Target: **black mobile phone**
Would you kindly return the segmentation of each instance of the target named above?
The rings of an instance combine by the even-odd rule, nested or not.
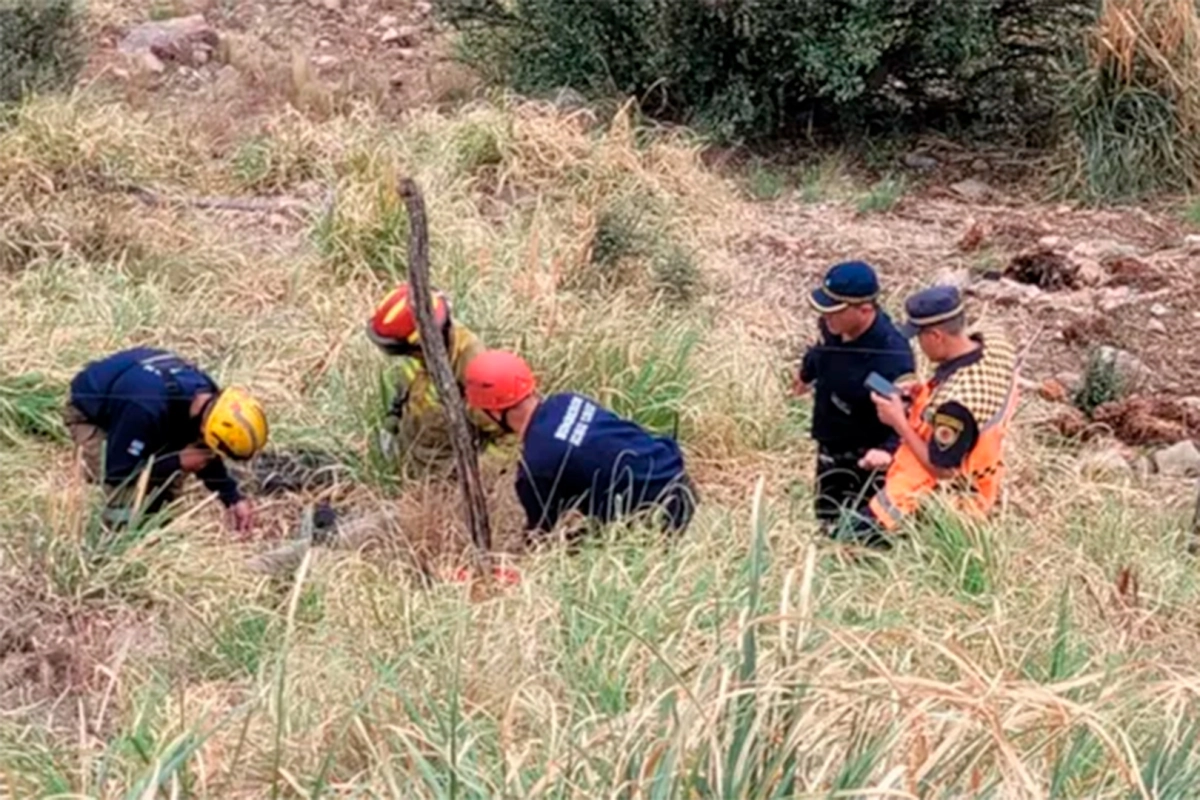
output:
[[[900,391],[896,385],[884,378],[876,372],[871,372],[865,380],[864,385],[874,393],[885,396],[900,394]]]

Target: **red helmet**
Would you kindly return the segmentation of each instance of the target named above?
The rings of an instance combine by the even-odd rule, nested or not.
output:
[[[419,335],[414,307],[409,299],[409,287],[407,283],[391,291],[377,307],[367,329],[368,336],[379,348],[392,355],[407,355],[420,352]],[[448,301],[441,292],[433,291],[432,298],[435,323],[444,329],[449,326],[450,314]]]
[[[536,381],[528,364],[519,356],[508,351],[488,350],[471,360],[465,370],[465,392],[467,403],[474,408],[486,411],[500,412],[514,407],[532,394],[536,387]]]

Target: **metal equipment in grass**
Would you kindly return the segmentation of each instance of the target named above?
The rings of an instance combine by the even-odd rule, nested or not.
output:
[[[406,205],[409,224],[409,283],[426,365],[437,388],[438,395],[448,419],[457,468],[457,474],[463,496],[466,522],[474,545],[476,565],[481,576],[491,576],[489,560],[491,537],[486,499],[479,471],[477,452],[467,419],[465,405],[457,384],[446,347],[434,317],[430,292],[427,221],[423,196],[415,182],[408,178],[400,180],[398,190]]]

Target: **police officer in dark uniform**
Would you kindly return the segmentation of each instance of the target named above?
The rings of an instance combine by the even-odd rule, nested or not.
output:
[[[915,380],[915,362],[910,344],[876,302],[880,290],[876,271],[866,263],[856,261],[837,264],[828,270],[820,286],[812,291],[809,301],[821,316],[819,321],[820,341],[806,351],[796,381],[797,395],[814,390],[812,434],[818,445],[815,512],[821,527],[830,533],[845,508],[855,509],[877,493],[900,440],[893,429],[881,423],[865,381],[872,371],[895,383]]]

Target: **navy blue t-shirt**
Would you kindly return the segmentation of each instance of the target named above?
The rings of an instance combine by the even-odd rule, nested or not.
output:
[[[199,420],[190,416],[190,404],[198,393],[219,391],[213,380],[192,365],[165,351],[149,348],[134,348],[90,363],[71,381],[71,403],[93,424],[106,432],[105,482],[117,486],[139,473],[151,455],[155,457],[150,476],[151,485],[162,485],[181,469],[179,451],[201,440]],[[225,505],[232,505],[240,499],[238,488],[220,457],[215,457],[197,475],[210,490],[218,494]],[[174,380],[176,391],[172,393],[167,376]]]
[[[905,339],[885,312],[878,310],[873,325],[855,340],[847,342],[829,332],[822,319],[820,326],[822,342],[805,353],[800,378],[806,383],[815,383],[812,425],[812,437],[830,452],[843,453],[878,448],[894,452],[900,442],[893,429],[879,421],[876,407],[864,382],[873,370],[890,381],[915,373],[915,362],[909,341]]]
[[[569,392],[546,397],[534,413],[524,436],[522,460],[515,488],[526,514],[528,530],[551,531],[563,514],[572,509],[605,523],[656,504],[684,479],[685,467],[681,450],[671,438],[652,435],[632,421],[621,418],[589,398]]]

